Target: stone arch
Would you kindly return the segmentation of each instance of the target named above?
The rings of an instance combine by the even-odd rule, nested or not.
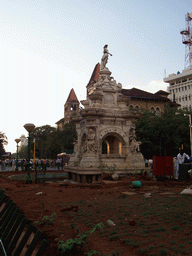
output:
[[[125,154],[125,147],[126,143],[123,137],[119,133],[115,132],[108,132],[103,135],[101,139],[101,149],[102,154],[107,154],[108,156],[113,155],[121,155]]]

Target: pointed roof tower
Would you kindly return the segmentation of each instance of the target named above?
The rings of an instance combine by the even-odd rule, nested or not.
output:
[[[71,120],[71,116],[77,114],[78,116],[79,112],[79,102],[77,97],[73,88],[72,88],[67,99],[65,104],[64,105],[64,118],[63,118],[56,122],[58,128],[61,129],[62,129],[63,125],[64,124],[70,121]]]
[[[73,88],[72,88],[67,99],[66,103],[69,102],[79,102]]]

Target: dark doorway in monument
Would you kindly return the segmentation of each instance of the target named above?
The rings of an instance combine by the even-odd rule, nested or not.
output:
[[[116,155],[123,155],[125,150],[125,144],[124,140],[119,134],[115,133],[109,133],[103,137],[102,142],[102,154],[105,154],[109,156]]]
[[[103,140],[102,143],[102,154],[107,154],[107,144],[105,140]]]

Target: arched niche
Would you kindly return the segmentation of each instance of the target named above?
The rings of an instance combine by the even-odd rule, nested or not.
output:
[[[103,136],[101,144],[102,150],[101,149],[102,155],[103,155],[107,154],[108,156],[117,155],[121,155],[125,153],[125,142],[122,136],[117,133],[111,132],[112,133],[107,133],[107,134]]]

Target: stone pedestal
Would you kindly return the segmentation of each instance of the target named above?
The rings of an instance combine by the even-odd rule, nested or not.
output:
[[[94,168],[98,167],[99,163],[99,159],[97,155],[85,154],[84,156],[83,154],[82,160],[80,162],[79,166],[81,167]]]

